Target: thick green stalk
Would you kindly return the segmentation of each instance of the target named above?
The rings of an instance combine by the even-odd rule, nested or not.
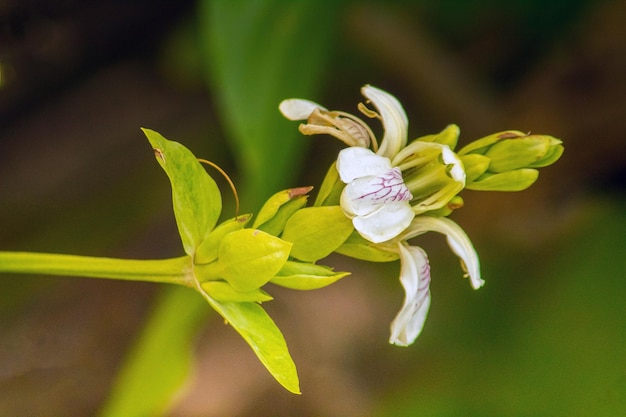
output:
[[[191,258],[187,256],[158,260],[137,260],[42,253],[22,252],[0,252],[0,272],[68,276],[89,277],[177,284],[194,288],[194,283]]]

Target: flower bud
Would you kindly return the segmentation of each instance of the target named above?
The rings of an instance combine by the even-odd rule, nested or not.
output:
[[[559,159],[563,152],[562,141],[551,136],[543,135],[528,135],[518,131],[506,131],[491,135],[473,142],[463,148],[458,152],[466,168],[467,178],[466,188],[476,190],[507,191],[519,191],[528,188],[538,178],[538,172],[535,168],[547,166]]]
[[[236,291],[244,293],[254,291],[267,283],[283,266],[288,259],[292,244],[262,231],[254,229],[242,229],[225,235],[221,240],[217,260],[208,264],[196,265],[194,269],[196,276],[200,282],[225,280]]]
[[[301,187],[284,190],[275,194],[269,198],[260,211],[253,225],[253,228],[261,230],[272,235],[277,236],[281,234],[289,218],[297,211],[306,205],[308,197],[307,193],[314,187]]]

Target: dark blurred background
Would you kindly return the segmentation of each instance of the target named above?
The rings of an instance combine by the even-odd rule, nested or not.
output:
[[[193,376],[171,411],[176,416],[494,416],[618,416],[626,407],[626,217],[623,210],[626,167],[626,3],[622,1],[424,0],[420,1],[342,1],[331,9],[337,16],[311,15],[323,27],[332,21],[333,43],[315,99],[329,108],[355,112],[361,86],[369,82],[396,95],[408,111],[410,137],[437,132],[450,122],[461,125],[461,144],[506,128],[550,134],[563,139],[566,153],[558,163],[542,171],[537,185],[519,194],[464,192],[465,206],[452,216],[471,236],[481,258],[486,287],[473,293],[440,236],[427,236],[418,241],[431,256],[433,302],[425,330],[414,346],[405,349],[387,345],[388,326],[403,299],[396,265],[370,265],[332,256],[328,263],[353,275],[326,289],[301,294],[272,288],[276,300],[266,306],[284,333],[301,375],[303,396],[284,393],[233,330],[212,319],[198,336]],[[200,55],[197,1],[4,0],[0,7],[0,249],[140,258],[170,257],[182,254],[171,209],[169,186],[138,127],[149,127],[188,146],[196,155],[215,161],[236,178],[240,171],[215,96],[221,87],[205,75],[212,67]],[[107,399],[118,368],[154,303],[157,285],[50,277],[1,276],[0,283],[0,415],[93,415]],[[286,186],[317,184],[341,145],[328,138],[301,138],[307,149],[301,171],[283,179]]]

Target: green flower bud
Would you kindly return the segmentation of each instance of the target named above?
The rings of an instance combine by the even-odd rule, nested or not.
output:
[[[259,230],[253,229],[242,229],[225,235],[222,239],[219,248],[218,259],[212,263],[195,266],[196,277],[201,282],[224,279],[238,292],[251,292],[265,285],[283,266],[288,259],[291,247],[290,243]]]
[[[526,135],[524,132],[511,130],[509,131],[505,131],[492,134],[480,139],[474,141],[470,143],[457,152],[459,156],[462,156],[470,153],[477,154],[483,154],[488,151],[490,146],[497,142],[501,140],[522,137]]]
[[[488,170],[490,162],[489,158],[483,155],[479,154],[468,154],[460,157],[465,169],[466,177],[466,182],[469,183],[473,182],[474,180],[484,174]]]
[[[489,172],[500,173],[528,167],[537,164],[543,166],[544,159],[547,155],[549,160],[557,160],[562,151],[561,141],[549,136],[537,135],[531,135],[517,138],[501,140],[493,145],[489,149],[484,155],[490,159]]]
[[[299,188],[287,189],[273,195],[264,205],[258,215],[253,225],[253,228],[261,230],[272,235],[277,236],[281,234],[289,218],[297,211],[306,205],[308,197],[307,193],[311,191],[313,187],[301,187]]]
[[[334,272],[331,268],[324,266],[310,263],[306,263],[291,261],[287,261],[277,275],[272,278],[270,282],[277,285],[292,289],[301,290],[312,290],[322,288],[329,285],[350,274],[349,272]]]
[[[538,176],[538,172],[535,168],[548,166],[560,158],[563,152],[562,141],[553,137],[545,135],[528,135],[518,131],[506,131],[491,135],[473,142],[462,149],[459,153],[465,166],[467,177],[466,188],[475,190],[506,191],[518,191],[526,189],[535,182]]]
[[[290,217],[284,229],[282,236],[283,240],[293,243],[291,256],[297,259],[308,262],[314,262],[327,256],[343,243],[354,230],[351,220],[345,216],[340,206],[325,206],[321,207],[309,207],[300,210]]]

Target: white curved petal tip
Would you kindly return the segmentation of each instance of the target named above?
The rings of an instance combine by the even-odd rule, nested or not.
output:
[[[318,104],[312,101],[304,99],[287,99],[282,101],[279,105],[279,109],[283,116],[290,120],[296,121],[301,120],[307,120],[313,111],[317,108],[324,110],[327,110]]]

